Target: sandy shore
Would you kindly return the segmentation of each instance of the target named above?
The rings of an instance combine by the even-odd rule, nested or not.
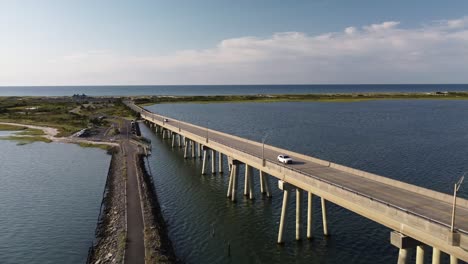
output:
[[[16,123],[0,122],[0,124],[4,125],[8,125],[22,127],[26,127],[28,128],[41,130],[43,131],[45,135],[43,137],[48,139],[54,142],[69,143],[80,144],[78,143],[94,144],[98,144],[114,146],[119,146],[119,144],[115,142],[99,141],[86,140],[86,139],[71,137],[57,137],[55,136],[59,133],[58,129],[50,127],[31,125],[22,124]],[[24,137],[29,137],[26,135],[24,135]]]

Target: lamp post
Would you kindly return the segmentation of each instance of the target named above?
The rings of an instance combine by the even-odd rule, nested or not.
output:
[[[208,137],[208,126],[206,129],[206,143],[208,143],[209,142]]]
[[[451,231],[453,234],[454,230],[455,217],[456,203],[456,197],[457,193],[460,188],[466,174],[466,171],[462,176],[458,181],[458,182],[454,184],[454,190],[453,205],[452,212],[451,227]]]
[[[262,139],[262,165],[265,166],[264,150],[264,148],[265,142],[269,135],[268,131]]]

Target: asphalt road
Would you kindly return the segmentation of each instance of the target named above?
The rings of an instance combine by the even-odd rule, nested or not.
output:
[[[145,263],[144,232],[143,234],[144,227],[142,211],[137,178],[137,166],[135,160],[135,156],[137,152],[137,147],[128,140],[127,133],[131,136],[130,121],[125,121],[121,129],[122,140],[121,145],[126,156],[127,182],[126,190],[127,194],[127,239],[125,257],[125,263],[131,264],[136,263],[136,264]]]

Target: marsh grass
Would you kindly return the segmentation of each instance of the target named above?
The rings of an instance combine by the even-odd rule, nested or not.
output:
[[[331,94],[296,94],[262,95],[238,95],[216,96],[149,96],[137,98],[134,100],[136,104],[143,106],[147,106],[155,104],[170,103],[198,103],[202,104],[215,103],[224,103],[228,102],[233,103],[260,102],[268,103],[279,102],[328,102],[332,103],[347,102],[359,102],[373,100],[464,100],[468,99],[468,92],[449,92],[447,93],[363,93]]]
[[[24,130],[27,128],[22,126],[8,125],[4,124],[0,124],[0,131],[17,131]]]
[[[12,135],[10,136],[0,137],[0,140],[12,140],[17,142],[17,145],[24,145],[35,142],[43,142],[48,143],[53,142],[49,139],[41,136],[22,136]]]

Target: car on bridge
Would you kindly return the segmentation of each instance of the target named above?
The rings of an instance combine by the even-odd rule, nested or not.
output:
[[[278,155],[278,157],[277,158],[279,162],[286,164],[292,164],[293,162],[292,158],[291,158],[287,155]]]

